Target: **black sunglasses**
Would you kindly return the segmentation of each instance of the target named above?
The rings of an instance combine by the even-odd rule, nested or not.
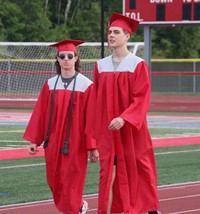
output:
[[[70,53],[66,54],[59,54],[58,57],[63,60],[64,58],[65,60],[66,55],[69,60],[73,59],[74,55]]]

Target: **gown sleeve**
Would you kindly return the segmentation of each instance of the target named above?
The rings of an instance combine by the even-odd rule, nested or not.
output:
[[[149,70],[147,64],[143,61],[137,65],[135,72],[134,70],[135,75],[133,75],[133,85],[132,90],[131,103],[127,109],[119,116],[134,126],[139,130],[143,123],[146,117],[146,114],[148,110],[150,102],[150,94],[151,88],[150,83]]]
[[[93,131],[92,133],[93,128],[94,116],[94,101],[93,97],[94,89],[94,84],[91,84],[85,93],[86,97],[85,104],[86,102],[85,114],[85,118],[86,124],[85,128],[86,140],[86,146],[87,150],[96,149],[96,141],[94,137],[93,136]]]
[[[23,137],[25,140],[29,141],[38,145],[38,146],[41,145],[45,138],[46,132],[46,122],[48,115],[47,111],[48,113],[49,93],[49,89],[48,84],[49,83],[45,82],[39,96],[35,106],[28,124],[24,134]]]

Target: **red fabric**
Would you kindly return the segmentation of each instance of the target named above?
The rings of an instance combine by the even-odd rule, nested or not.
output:
[[[49,46],[55,47],[57,48],[57,52],[66,51],[72,51],[76,53],[77,52],[76,47],[81,44],[85,42],[81,40],[62,40],[62,41],[55,43]]]
[[[99,72],[97,64],[94,69],[95,75],[94,81],[96,94],[96,114],[99,118],[95,120],[96,124],[95,133],[97,140],[97,145],[100,156],[100,166],[101,164],[100,175],[98,209],[98,213],[107,213],[108,200],[113,167],[114,156],[117,156],[117,172],[116,179],[114,183],[112,213],[118,213],[123,212],[127,214],[136,214],[154,210],[158,210],[158,200],[155,161],[151,138],[147,127],[146,114],[149,106],[150,92],[150,84],[148,67],[144,61],[140,61],[134,71],[118,71],[112,72],[112,70]],[[118,131],[112,131],[108,130],[108,126],[114,117],[122,117],[126,122],[124,126]]]
[[[87,152],[89,149],[96,148],[96,142],[91,139],[89,130],[92,128],[92,119],[91,114],[93,106],[91,96],[93,85],[91,84],[85,92],[75,91],[72,122],[70,131],[69,150],[69,155],[63,155],[61,151],[63,147],[64,141],[66,134],[66,121],[71,91],[69,90],[56,90],[55,97],[50,137],[48,146],[45,150],[46,169],[47,181],[50,188],[53,194],[54,201],[56,206],[61,212],[70,214],[71,213],[79,213],[80,208],[82,205],[82,197],[87,167],[88,157]],[[46,135],[49,117],[50,105],[52,90],[49,90],[48,82],[46,82],[43,87],[28,125],[24,134],[24,139],[36,144],[39,146],[44,140]]]
[[[109,27],[113,26],[120,27],[124,29],[130,33],[130,34],[136,30],[139,24],[139,21],[124,15],[114,12],[113,12],[110,18],[109,23],[110,26]]]

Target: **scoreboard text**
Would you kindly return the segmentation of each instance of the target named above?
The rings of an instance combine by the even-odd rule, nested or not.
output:
[[[162,21],[167,22],[180,21],[200,21],[200,0],[124,0],[123,6],[124,8],[124,15],[138,20],[141,22],[158,22]]]

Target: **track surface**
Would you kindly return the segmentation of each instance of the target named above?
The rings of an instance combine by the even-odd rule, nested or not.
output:
[[[195,183],[190,183],[174,185],[166,186],[162,186],[158,188],[159,193],[160,207],[160,211],[164,214],[182,214],[186,213],[191,214],[196,214],[200,213],[200,181]],[[45,201],[35,202],[23,204],[4,206],[0,207],[0,214],[59,214],[59,211],[55,207],[52,200]],[[88,214],[97,214],[97,195],[89,195],[83,197],[89,203],[89,207]]]

